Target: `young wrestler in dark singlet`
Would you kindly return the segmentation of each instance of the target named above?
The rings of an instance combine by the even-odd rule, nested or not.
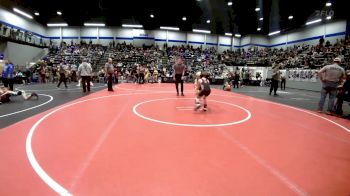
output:
[[[198,110],[201,106],[200,100],[202,97],[203,101],[203,111],[207,111],[207,97],[210,95],[211,91],[210,87],[210,83],[208,79],[209,78],[209,74],[205,72],[198,72],[196,73],[195,86],[195,91],[196,96],[195,103],[195,110]]]

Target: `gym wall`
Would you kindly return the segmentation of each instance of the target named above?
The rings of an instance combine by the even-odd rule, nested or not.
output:
[[[323,37],[325,40],[329,40],[331,43],[335,43],[337,39],[344,39],[346,31],[346,21],[332,21],[334,22],[329,22],[321,24],[316,24],[305,27],[306,28],[299,29],[279,35],[274,36],[270,37],[270,47],[278,47],[278,48],[282,47],[284,48],[288,46],[298,45],[305,44],[314,45],[319,43],[319,39]]]
[[[0,50],[4,55],[5,59],[8,59],[16,65],[19,65],[20,67],[24,67],[31,62],[36,62],[48,53],[48,49],[44,49],[26,45],[19,44],[11,42],[1,42],[0,45]]]

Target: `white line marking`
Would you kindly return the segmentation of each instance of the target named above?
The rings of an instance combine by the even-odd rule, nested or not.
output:
[[[289,188],[297,194],[300,195],[305,196],[309,194],[301,188],[290,180],[280,172],[268,163],[268,162],[261,158],[248,148],[248,147],[241,143],[232,136],[230,135],[219,127],[217,128],[220,128],[220,131],[223,136],[235,144],[243,151],[249,155],[251,157],[259,164],[265,168],[280,180],[287,185],[288,189]]]
[[[245,90],[241,91],[237,90],[239,91],[234,91],[232,92],[239,93],[243,92],[247,93],[251,93],[255,92],[260,93],[266,93],[267,95],[268,91],[257,91],[249,90],[243,91]],[[279,94],[292,94],[290,92],[284,91],[278,91]]]
[[[129,93],[127,94],[121,94],[105,96],[93,98],[88,99],[75,102],[65,105],[62,106],[56,109],[45,115],[36,122],[31,128],[27,136],[26,141],[26,151],[27,157],[30,163],[30,164],[39,177],[51,188],[60,195],[68,196],[72,196],[72,194],[65,188],[57,182],[45,172],[36,159],[32,148],[32,139],[36,129],[40,124],[43,121],[48,117],[57,112],[58,111],[77,104],[89,101],[101,99],[106,98],[121,96],[133,95],[142,94],[149,94],[147,93]]]
[[[290,92],[284,91],[278,91],[279,94],[292,94]]]
[[[314,98],[318,98],[320,97],[310,95],[303,93],[294,92],[282,91],[277,91],[279,95],[280,94],[289,94],[300,95]],[[241,91],[239,90],[237,91],[233,90],[234,93],[250,93],[254,92],[261,93],[268,93],[268,91],[248,91],[250,90],[244,91],[245,90]]]
[[[309,100],[311,99],[303,98],[289,98],[289,99],[303,101]]]
[[[191,106],[179,106],[181,107],[176,107],[176,109],[189,109],[189,108],[193,109],[195,107]]]
[[[109,135],[112,130],[114,130],[114,128],[121,116],[123,115],[126,108],[127,104],[123,103],[123,105],[121,109],[120,107],[119,113],[113,118],[112,122],[110,122],[107,128],[103,131],[101,136],[98,139],[92,150],[88,155],[86,160],[80,168],[79,166],[79,169],[76,175],[75,175],[70,187],[73,189],[75,188],[76,184],[81,177],[85,172],[88,167],[103,143]]]
[[[347,128],[331,120],[321,116],[313,113],[306,110],[297,108],[295,107],[282,104],[269,101],[265,100],[264,100],[246,95],[244,95],[252,99],[254,99],[262,102],[271,103],[277,105],[294,109],[320,118],[332,123],[342,128],[346,131],[350,133],[350,129]],[[174,91],[160,91],[144,90],[140,90],[124,88],[116,86],[114,87],[117,88],[124,90],[138,91],[145,92],[151,92],[156,93],[167,92],[171,93]],[[228,95],[219,95],[215,94],[213,95],[221,96],[232,97],[236,97],[245,99],[247,97],[243,97]],[[266,92],[264,91],[255,91],[258,92]],[[236,93],[238,92],[233,92]],[[287,93],[289,93],[288,91]]]
[[[319,100],[320,96],[314,96],[303,93],[298,93],[298,95],[306,96],[309,97],[314,98],[318,98]]]
[[[194,110],[194,106],[193,108],[187,108],[179,109],[177,110],[183,111]]]
[[[123,94],[104,96],[80,101],[65,105],[52,111],[44,116],[35,123],[30,130],[27,136],[26,141],[26,151],[27,157],[31,165],[34,170],[38,175],[48,186],[61,195],[68,196],[72,196],[69,191],[59,184],[44,171],[36,159],[33,152],[32,145],[32,141],[33,135],[37,127],[44,120],[56,112],[63,109],[71,106],[77,104],[89,101],[101,99],[106,98],[121,96],[132,95],[147,94],[149,93],[126,93],[128,94]],[[333,121],[323,117],[307,111],[293,107],[281,104],[250,97],[255,100],[274,104],[285,107],[290,108],[318,117],[334,124],[345,130],[350,133],[350,130],[343,126]],[[219,95],[213,94],[214,96],[233,97],[247,99],[247,97],[227,95]],[[166,92],[158,92],[158,91],[154,93],[168,93]]]
[[[175,91],[166,91],[152,90],[143,90],[133,89],[125,88],[117,86],[114,87],[121,90],[124,90],[134,91],[147,92],[157,92],[155,93],[160,92],[169,92],[170,93],[171,92],[175,94],[177,92]]]
[[[60,195],[70,196],[73,195],[69,193],[69,191],[59,184],[48,175],[42,168],[39,164],[34,155],[31,144],[33,135],[37,126],[48,116],[54,113],[53,112],[53,111],[47,114],[35,123],[33,127],[30,130],[27,136],[26,141],[26,153],[29,161],[31,165],[34,170],[45,183]],[[54,110],[55,111],[58,109]]]
[[[157,83],[157,84],[150,84],[155,86],[151,86],[147,85],[149,86],[142,85],[139,87],[148,89],[161,88],[172,88],[169,86],[163,86]],[[156,86],[154,85],[158,85]]]
[[[0,116],[0,118],[6,117],[9,116],[20,113],[34,109],[40,107],[49,103],[53,100],[53,97],[51,95],[41,94],[37,94],[43,96],[49,97],[51,98],[47,101],[41,104],[25,109],[11,113],[5,114]]]
[[[200,127],[210,127],[225,126],[229,126],[242,123],[247,121],[251,118],[251,114],[250,111],[238,105],[230,103],[213,100],[209,100],[208,102],[214,102],[221,103],[235,107],[241,109],[247,113],[247,116],[243,119],[241,120],[228,123],[214,124],[195,124],[177,123],[169,122],[158,120],[151,118],[145,116],[141,114],[137,111],[137,109],[140,105],[148,103],[157,101],[170,100],[175,100],[178,98],[165,98],[163,99],[155,99],[142,102],[137,104],[133,107],[133,111],[136,115],[145,120],[147,120],[159,123],[170,125],[181,126]],[[184,99],[189,99],[193,100],[193,98],[181,98]]]
[[[79,90],[77,89],[82,90],[82,87],[78,88],[66,88],[68,89],[62,88],[58,88],[54,87],[54,89],[45,89],[47,90],[39,89],[22,89],[16,88],[16,90],[21,90],[33,92],[33,91],[37,92],[48,91],[66,91]],[[105,86],[95,86],[90,88],[94,89],[97,88],[101,88]]]
[[[306,113],[322,119],[327,121],[341,128],[350,133],[350,129],[347,128],[340,124],[322,116],[316,114],[306,110],[298,108],[291,106],[278,103],[269,101],[256,98],[252,97],[249,98],[262,102],[269,103],[281,106],[288,108],[289,108]],[[232,97],[244,99],[248,99],[245,97],[236,96],[228,95],[224,95],[212,94],[215,96]]]

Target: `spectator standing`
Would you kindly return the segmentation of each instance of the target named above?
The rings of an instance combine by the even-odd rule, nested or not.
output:
[[[179,95],[179,91],[178,84],[181,84],[181,96],[184,96],[183,91],[183,79],[185,71],[185,66],[181,57],[178,57],[173,68],[174,70],[174,77],[175,83],[177,94],[178,97]]]
[[[88,60],[84,59],[82,63],[79,65],[78,70],[78,75],[81,77],[82,81],[83,91],[85,94],[86,90],[89,92],[90,92],[90,84],[92,72],[91,64],[86,61]]]
[[[282,72],[281,73],[281,79],[280,86],[281,90],[285,90],[286,82],[286,71]]]
[[[112,58],[108,58],[108,62],[105,65],[105,75],[107,78],[107,83],[108,91],[114,92],[112,91],[114,91],[112,87],[113,79],[114,69],[113,62]]]
[[[233,80],[233,88],[235,88],[235,87],[239,88],[239,86],[240,74],[237,72],[235,72]]]
[[[69,88],[67,87],[66,78],[66,71],[62,62],[59,66],[59,70],[58,70],[60,78],[59,77],[59,82],[57,86],[58,89],[63,81],[63,84],[64,82],[65,88]]]
[[[39,69],[41,81],[42,83],[46,83],[46,67],[43,61],[42,63],[41,61],[40,65],[40,69]]]
[[[250,75],[249,70],[245,70],[244,74],[243,72],[243,77],[244,85],[247,85],[247,87],[250,83]]]
[[[2,75],[3,81],[5,87],[11,89],[9,90],[13,91],[14,75],[14,66],[10,61],[6,60],[5,63]]]
[[[145,82],[144,78],[145,74],[145,70],[144,66],[140,64],[138,68],[138,82],[139,84],[143,84]]]
[[[337,96],[337,100],[335,104],[335,114],[340,116],[344,114],[343,113],[342,106],[344,101],[350,101],[350,70],[347,70],[346,73],[346,80],[344,84],[343,85],[339,85],[337,90],[338,90]]]
[[[272,72],[271,85],[269,93],[270,96],[272,92],[273,90],[274,92],[274,96],[277,96],[277,91],[280,78],[279,64],[275,63],[273,63],[272,68]]]
[[[322,112],[325,101],[327,94],[329,94],[328,106],[326,114],[332,114],[334,111],[334,101],[336,96],[337,86],[341,84],[345,76],[345,72],[343,68],[338,65],[342,62],[340,58],[335,58],[333,64],[323,67],[319,72],[320,79],[322,83],[321,96],[319,103],[319,105],[318,112]]]

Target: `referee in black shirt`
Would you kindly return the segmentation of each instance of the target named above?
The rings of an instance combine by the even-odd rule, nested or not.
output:
[[[174,77],[175,83],[177,94],[178,97],[179,95],[179,90],[178,85],[180,82],[181,86],[181,96],[184,96],[183,91],[183,79],[185,70],[185,66],[181,57],[178,57],[173,68],[174,68],[174,72],[172,73],[175,73]]]

